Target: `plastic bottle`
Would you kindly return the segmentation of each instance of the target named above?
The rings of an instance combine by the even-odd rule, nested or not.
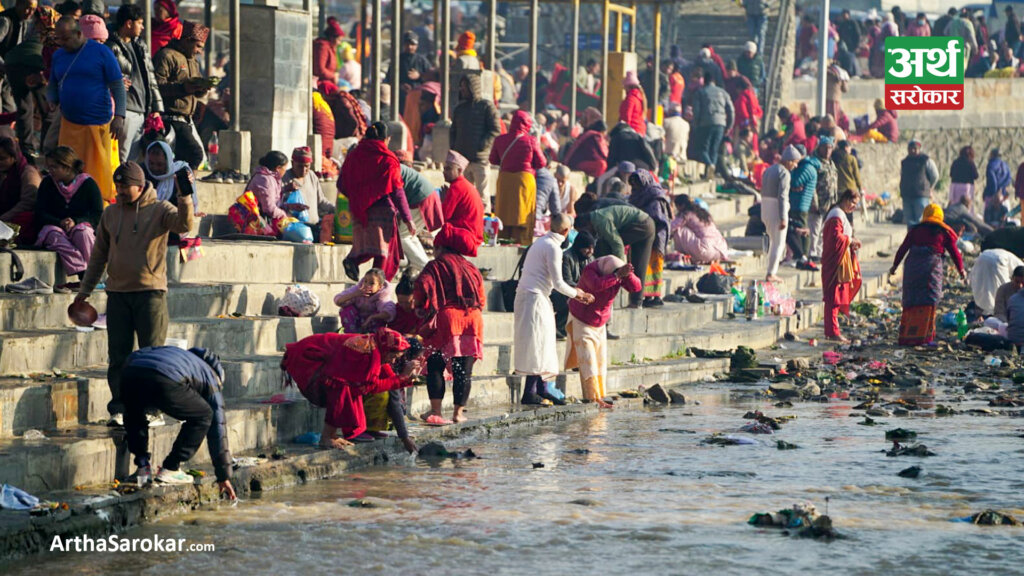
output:
[[[137,474],[137,484],[139,487],[143,487],[147,485],[150,481],[151,473],[151,469],[149,465],[147,465],[140,467]]]
[[[955,314],[955,323],[956,321],[958,339],[963,340],[968,332],[968,325],[966,319],[966,314],[962,308]]]
[[[758,296],[757,292],[756,281],[751,281],[746,292],[744,311],[748,320],[752,319],[755,314],[756,314],[758,305]]]
[[[213,171],[217,170],[219,151],[219,141],[218,132],[214,132],[208,142],[208,162],[210,170]]]

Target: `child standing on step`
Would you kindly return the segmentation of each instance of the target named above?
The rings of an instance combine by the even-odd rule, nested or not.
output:
[[[351,334],[372,332],[392,321],[396,315],[396,307],[393,297],[393,290],[381,269],[373,268],[366,272],[360,282],[335,296],[334,303],[341,308],[340,313],[341,322],[345,333]]]

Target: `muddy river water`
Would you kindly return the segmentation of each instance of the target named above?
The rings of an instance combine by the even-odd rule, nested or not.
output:
[[[744,395],[754,388],[707,385],[685,391],[701,405],[618,411],[465,444],[482,458],[434,463],[405,459],[340,478],[275,492],[228,507],[177,516],[129,533],[139,537],[186,538],[189,543],[214,543],[217,552],[172,554],[55,554],[13,567],[28,574],[455,574],[793,574],[1021,574],[1024,570],[1020,548],[1024,528],[979,526],[951,521],[989,507],[1024,516],[1023,420],[1004,416],[880,417],[878,427],[861,426],[851,414],[854,402],[800,403],[791,408],[775,408],[769,401]],[[824,513],[826,500],[835,528],[847,538],[830,542],[796,539],[745,524],[750,515],[810,500]],[[749,409],[797,417],[770,436],[756,436],[756,445],[717,447],[700,442],[714,431],[734,432]],[[914,429],[936,457],[886,457],[884,431],[898,427]],[[917,464],[924,470],[918,479],[898,477],[897,472]],[[382,507],[357,509],[348,503],[366,496]],[[778,439],[798,445],[799,450],[777,450]]]

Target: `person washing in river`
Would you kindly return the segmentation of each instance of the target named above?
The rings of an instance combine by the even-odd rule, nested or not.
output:
[[[334,303],[341,308],[340,315],[343,328],[348,334],[371,332],[394,320],[396,313],[396,307],[392,297],[392,288],[380,269],[374,268],[368,270],[359,283],[352,286],[335,296]]]

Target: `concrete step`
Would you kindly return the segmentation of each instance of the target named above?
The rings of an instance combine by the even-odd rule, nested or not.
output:
[[[134,468],[123,440],[123,433],[103,426],[80,425],[64,431],[49,431],[47,440],[37,441],[10,439],[0,441],[0,480],[34,493],[70,490],[76,486],[100,484],[130,474]],[[323,413],[302,400],[290,404],[272,405],[253,403],[232,403],[228,410],[229,444],[234,454],[269,451],[271,447],[309,431],[320,431]],[[702,380],[727,368],[727,361],[686,359],[641,366],[616,367],[609,370],[608,392],[657,383],[676,384]],[[512,392],[506,378],[475,378],[469,409],[474,410],[489,406],[509,406]],[[180,426],[170,418],[166,418],[168,425],[150,430],[151,450],[158,462],[170,449]],[[409,414],[419,414],[429,406],[424,389],[414,388]],[[187,466],[208,465],[209,456],[204,444]],[[578,378],[569,378],[567,384],[569,394],[579,396]],[[412,434],[420,427],[412,423]]]

